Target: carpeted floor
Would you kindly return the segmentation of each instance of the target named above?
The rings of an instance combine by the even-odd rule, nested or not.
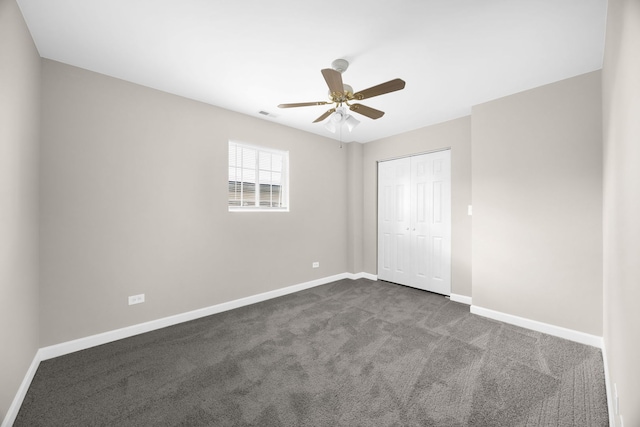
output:
[[[601,350],[469,314],[468,306],[452,302],[441,296],[392,284],[361,279],[341,281],[42,362],[16,419],[15,426],[338,426],[608,426],[608,422]]]

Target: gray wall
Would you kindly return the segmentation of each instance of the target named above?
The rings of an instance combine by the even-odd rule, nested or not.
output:
[[[637,306],[640,299],[640,86],[640,2],[636,0],[609,0],[607,31],[603,72],[604,174],[604,335],[608,358],[611,382],[617,384],[620,401],[620,412],[624,417],[625,426],[640,426],[640,367],[638,356],[640,352],[640,311]]]
[[[37,223],[40,80],[40,59],[15,0],[0,0],[0,350],[0,421],[4,417],[38,349],[38,232]]]
[[[363,160],[363,200],[364,206],[363,219],[364,271],[377,275],[377,162],[385,160],[447,148],[451,148],[452,177],[452,293],[471,297],[471,218],[467,214],[467,207],[471,202],[471,118],[469,116],[368,143],[364,145]]]
[[[602,336],[602,148],[600,71],[596,71],[476,106],[472,108],[473,219],[473,305],[596,335]]]
[[[346,172],[347,152],[335,141],[48,60],[43,60],[41,247],[41,346],[46,346],[341,273],[347,271],[347,206]],[[290,213],[228,213],[227,208],[227,145],[229,139],[290,151]],[[142,293],[146,295],[146,303],[128,307],[127,296]],[[319,269],[310,268],[313,261],[320,261]]]

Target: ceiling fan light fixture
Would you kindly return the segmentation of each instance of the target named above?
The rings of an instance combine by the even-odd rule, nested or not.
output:
[[[348,131],[351,132],[357,127],[360,122],[352,116],[348,114],[343,110],[337,110],[329,117],[324,126],[327,130],[335,134],[341,126],[345,125]]]
[[[346,114],[341,108],[332,113],[329,117],[325,124],[325,128],[331,132],[336,134],[337,129],[344,123]]]
[[[354,128],[361,122],[352,116],[351,115],[347,115],[345,122],[346,125],[349,132],[353,131]]]
[[[345,116],[346,116],[345,112],[341,110],[338,110],[332,114],[331,119],[334,123],[341,123],[345,120]]]
[[[324,125],[325,129],[332,133],[336,133],[337,129],[336,123],[330,118]]]

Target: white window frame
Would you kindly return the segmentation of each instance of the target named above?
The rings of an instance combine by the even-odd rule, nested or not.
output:
[[[228,154],[231,150],[231,146],[254,150],[256,151],[256,155],[255,174],[256,178],[255,189],[255,206],[234,206],[228,205],[228,212],[289,212],[290,205],[289,200],[289,152],[287,151],[274,149],[256,145],[229,140],[228,149]],[[282,175],[280,190],[281,199],[284,206],[280,207],[274,207],[260,206],[260,182],[259,178],[260,174],[259,156],[260,152],[279,155],[282,156],[282,169],[280,172]],[[228,170],[232,167],[228,155]],[[228,180],[230,178],[228,171]]]

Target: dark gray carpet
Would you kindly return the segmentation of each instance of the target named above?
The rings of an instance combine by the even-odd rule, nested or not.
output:
[[[472,315],[467,306],[455,303],[441,296],[401,286],[361,279],[340,281],[264,302],[45,361],[40,365],[17,418],[15,426],[422,426],[608,426],[602,355],[598,349]]]

